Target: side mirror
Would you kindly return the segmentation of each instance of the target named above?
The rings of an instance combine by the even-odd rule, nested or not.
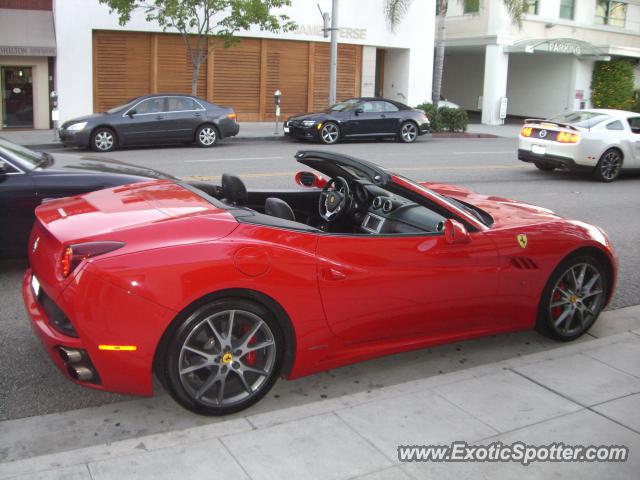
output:
[[[138,112],[134,109],[127,111],[127,116],[130,116],[128,117],[133,118],[133,116]]]
[[[0,159],[0,175],[3,175],[7,173],[8,171],[7,165],[2,161]]]
[[[452,219],[447,219],[444,224],[444,233],[447,243],[452,244],[466,244],[471,242],[471,239],[470,235],[463,224],[456,220]]]
[[[363,113],[365,111],[361,108],[357,108],[354,113],[355,113],[356,117],[357,116]]]
[[[324,188],[327,182],[328,181],[319,175],[312,172],[305,171],[301,171],[296,174],[295,179],[296,183],[301,186],[307,187]]]

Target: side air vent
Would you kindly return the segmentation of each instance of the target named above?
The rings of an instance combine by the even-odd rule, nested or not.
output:
[[[520,270],[537,270],[538,268],[537,264],[529,257],[511,257],[510,262],[513,267]]]

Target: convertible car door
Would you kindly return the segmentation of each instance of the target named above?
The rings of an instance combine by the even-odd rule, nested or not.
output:
[[[498,282],[498,263],[497,252],[492,242],[481,233],[473,233],[471,243],[452,245],[447,243],[443,235],[406,236],[326,235],[320,237],[317,250],[319,287],[327,319],[333,332],[347,341],[362,342],[396,337],[445,336],[462,332],[486,329],[500,322],[494,308]]]

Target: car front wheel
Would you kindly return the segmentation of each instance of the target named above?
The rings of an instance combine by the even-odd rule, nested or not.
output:
[[[594,324],[605,305],[609,286],[609,279],[606,271],[602,264],[594,257],[586,255],[581,255],[567,258],[554,270],[544,290],[539,307],[536,329],[547,336],[562,341],[567,341],[575,339],[582,335]]]
[[[108,152],[113,151],[116,147],[116,138],[114,132],[108,128],[102,127],[97,129],[92,133],[91,137],[91,141],[90,145],[92,150],[99,152]]]
[[[338,125],[332,122],[326,122],[320,130],[320,139],[322,143],[327,144],[335,144],[338,140],[340,135],[340,131]]]
[[[534,163],[537,168],[542,171],[551,171],[555,170],[556,167],[538,162],[536,162]]]
[[[619,176],[622,165],[622,154],[616,149],[608,149],[601,157],[593,173],[595,179],[602,182],[611,182]]]
[[[216,416],[229,414],[249,407],[261,399],[275,383],[281,367],[284,344],[280,327],[271,313],[261,305],[242,299],[226,299],[211,302],[182,319],[167,344],[159,376],[172,397],[185,408],[199,414]]]

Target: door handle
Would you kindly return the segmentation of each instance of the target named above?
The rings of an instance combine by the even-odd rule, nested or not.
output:
[[[157,121],[158,120],[163,120],[165,117],[161,115],[159,115],[155,117]]]
[[[382,114],[381,117],[382,118],[386,118],[386,115]]]
[[[325,280],[329,281],[333,281],[342,280],[346,278],[346,274],[334,268],[328,267],[322,269],[322,278]]]
[[[199,118],[200,116],[201,118],[201,114],[199,113],[195,113],[194,116]]]

